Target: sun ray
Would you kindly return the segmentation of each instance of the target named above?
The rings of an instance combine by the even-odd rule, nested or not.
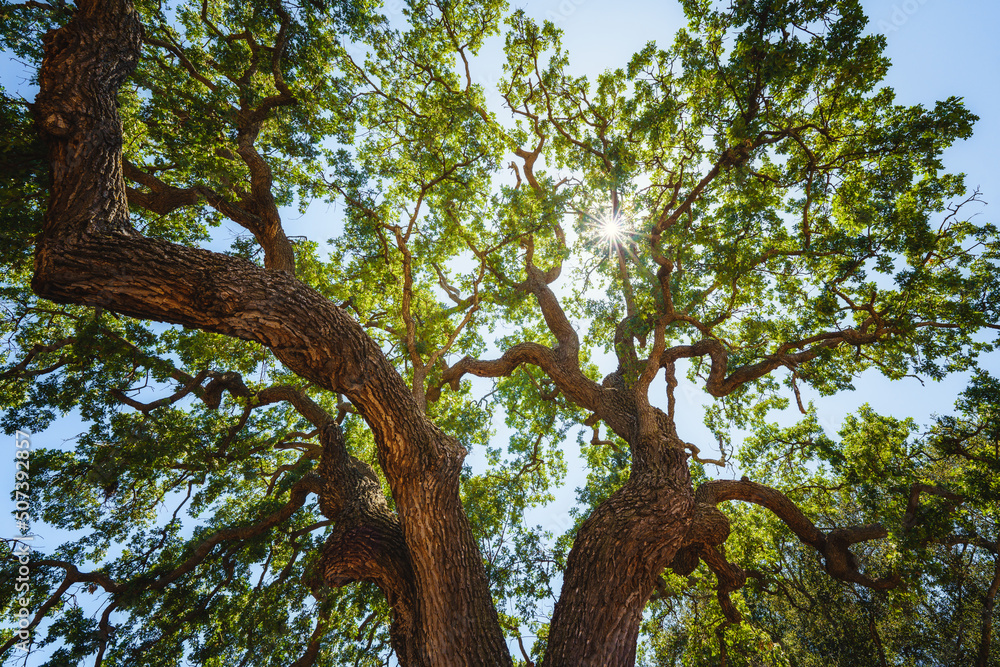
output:
[[[602,246],[607,248],[607,257],[614,257],[624,245],[630,233],[627,219],[620,214],[616,215],[609,212],[605,212],[598,215],[590,216],[589,227],[591,238]]]
[[[610,245],[616,245],[622,240],[624,228],[621,220],[619,216],[610,216],[602,218],[599,222],[598,232],[600,237]]]

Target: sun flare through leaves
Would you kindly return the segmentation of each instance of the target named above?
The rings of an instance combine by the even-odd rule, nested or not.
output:
[[[588,234],[598,246],[607,249],[607,258],[615,257],[625,246],[626,242],[633,234],[629,224],[629,218],[620,212],[614,213],[606,211],[596,216],[588,216],[587,228]]]

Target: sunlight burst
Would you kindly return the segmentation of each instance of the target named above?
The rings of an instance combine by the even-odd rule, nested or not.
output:
[[[605,217],[599,221],[599,225],[598,232],[600,237],[610,245],[616,245],[622,240],[624,228],[622,221],[619,216]]]
[[[614,256],[626,241],[629,235],[628,220],[621,215],[614,215],[610,213],[606,213],[599,216],[594,216],[589,226],[594,239],[606,247],[608,257]]]

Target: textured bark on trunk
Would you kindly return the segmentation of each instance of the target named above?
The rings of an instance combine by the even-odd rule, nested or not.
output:
[[[693,493],[685,454],[673,448],[663,453],[666,463],[658,473],[648,470],[632,475],[627,483],[597,508],[581,526],[568,559],[562,591],[554,611],[543,667],[599,666],[606,667],[627,667],[634,664],[642,612],[659,576],[686,540],[692,515]]]
[[[465,452],[457,443],[426,420],[403,381],[383,357],[380,350],[349,317],[317,293],[283,272],[268,272],[241,260],[157,241],[110,233],[81,239],[71,246],[42,243],[34,285],[36,292],[52,300],[99,306],[137,317],[176,323],[265,343],[291,370],[323,387],[347,395],[374,431],[381,466],[389,479],[412,560],[418,606],[416,632],[426,660],[416,664],[497,665],[510,664],[478,549],[458,497],[458,478]]]
[[[48,35],[36,109],[40,126],[50,143],[54,185],[42,235],[38,243],[33,287],[39,295],[57,302],[98,306],[132,316],[212,331],[266,344],[291,370],[327,389],[347,395],[374,431],[380,462],[390,482],[412,571],[412,622],[399,626],[409,665],[507,665],[511,663],[490,594],[481,558],[459,499],[458,479],[465,450],[426,419],[402,379],[363,330],[346,314],[284,270],[268,271],[239,259],[140,237],[130,226],[121,162],[121,125],[115,105],[116,91],[137,63],[141,36],[139,19],[128,1],[83,1],[70,24]],[[357,528],[386,528],[377,523]]]
[[[380,585],[394,612],[391,641],[404,667],[511,665],[479,551],[459,498],[459,476],[466,451],[425,417],[424,372],[414,393],[364,330],[342,310],[295,278],[294,253],[281,227],[271,190],[271,170],[253,145],[267,116],[261,109],[240,112],[239,153],[252,172],[252,197],[244,202],[250,209],[229,215],[252,231],[265,252],[265,269],[237,258],[142,237],[130,225],[122,162],[122,131],[114,97],[139,60],[142,28],[129,0],[80,0],[72,22],[46,36],[36,111],[39,127],[49,142],[53,177],[51,200],[37,247],[33,290],[52,301],[102,307],[122,314],[214,332],[263,344],[293,372],[325,389],[346,396],[370,426],[397,510],[391,511],[370,468],[350,456],[334,423],[318,415],[324,452],[319,471],[321,508],[336,523],[323,554],[323,578],[332,587],[363,579]],[[527,362],[542,368],[561,393],[631,444],[632,468],[629,480],[582,524],[567,563],[562,591],[552,619],[543,667],[632,666],[643,609],[665,567],[691,572],[701,558],[718,575],[721,608],[732,623],[739,617],[728,597],[747,577],[714,549],[728,535],[728,520],[714,507],[728,500],[754,502],[773,511],[804,542],[822,554],[830,575],[880,591],[896,586],[898,576],[874,580],[859,572],[850,545],[886,536],[880,524],[820,531],[782,494],[748,480],[707,482],[694,494],[684,449],[670,418],[648,405],[648,386],[662,367],[673,377],[673,363],[680,358],[711,357],[708,393],[721,397],[783,365],[793,367],[841,344],[864,345],[887,335],[876,321],[787,344],[764,360],[727,372],[728,355],[722,343],[713,339],[665,350],[664,329],[679,318],[670,308],[657,323],[651,357],[641,364],[623,322],[616,334],[616,348],[627,372],[610,374],[600,386],[581,371],[578,335],[548,286],[559,276],[560,265],[543,271],[534,265],[531,236],[525,239],[527,280],[518,287],[534,294],[556,346],[522,343],[492,362],[464,359],[444,372],[443,380],[456,388],[464,373],[501,378]],[[155,193],[134,192],[151,209],[196,202],[195,190],[181,191],[152,181]],[[1000,565],[984,605],[979,665],[987,662]],[[920,492],[949,493],[915,485],[905,523],[912,520]],[[270,105],[294,104],[292,93],[282,86]],[[538,189],[530,168],[536,156],[521,151],[529,184]],[[672,224],[698,193],[698,188],[664,224]],[[706,176],[699,189],[729,163],[722,161]],[[673,264],[665,263],[658,276],[667,281]],[[636,316],[628,291],[629,321]]]

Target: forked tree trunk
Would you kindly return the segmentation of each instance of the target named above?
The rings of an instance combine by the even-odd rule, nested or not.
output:
[[[459,475],[465,450],[426,419],[404,382],[365,331],[337,307],[286,272],[265,270],[236,258],[141,237],[130,225],[121,164],[121,126],[115,104],[116,92],[138,61],[141,27],[128,0],[81,0],[71,24],[47,36],[37,107],[39,125],[49,141],[54,183],[43,233],[38,243],[33,287],[39,295],[57,302],[98,306],[127,315],[225,334],[265,345],[292,371],[324,388],[348,396],[371,427],[398,511],[402,545],[389,520],[371,526],[372,546],[407,550],[398,571],[405,579],[392,595],[399,594],[394,640],[405,663],[421,667],[502,666],[511,664],[479,552],[459,498]],[[668,464],[636,474],[583,524],[569,558],[562,594],[554,612],[545,667],[632,666],[642,612],[657,577],[681,545],[691,519],[692,491],[685,456],[678,449],[667,454]],[[342,573],[363,572],[364,564],[353,563],[341,572],[332,566],[334,584]],[[350,539],[364,540],[364,525],[351,527]],[[365,551],[346,549],[351,559]]]

